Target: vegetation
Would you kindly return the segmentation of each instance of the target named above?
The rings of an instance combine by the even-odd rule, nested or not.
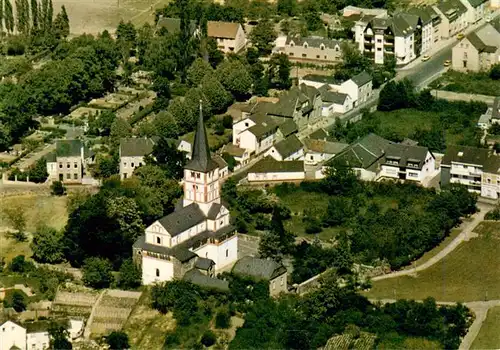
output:
[[[473,94],[492,95],[496,96],[497,92],[500,88],[499,71],[499,64],[493,66],[489,72],[469,72],[465,73],[451,70],[446,72],[439,78],[429,85],[434,89],[444,90],[461,93]]]
[[[120,272],[118,282],[118,286],[123,289],[135,289],[141,285],[141,272],[131,259],[128,259],[123,262],[120,268]]]
[[[479,333],[473,343],[471,347],[473,349],[492,349],[500,347],[500,334],[498,330],[500,326],[500,307],[494,307],[489,309],[487,315],[486,320],[482,324]]]
[[[51,348],[58,349],[72,349],[72,343],[68,340],[69,336],[69,331],[62,325],[56,322],[52,322],[48,330],[50,339],[50,344]]]
[[[117,331],[113,331],[106,337],[106,341],[110,348],[111,349],[121,350],[125,350],[130,348],[128,337],[126,333]]]
[[[42,226],[33,233],[33,238],[30,246],[33,252],[33,259],[39,262],[44,263],[54,264],[62,262],[64,260],[63,232],[47,226]]]
[[[111,284],[113,280],[112,270],[112,266],[109,261],[105,259],[92,257],[85,260],[83,266],[83,281],[85,285],[95,288],[99,289],[104,288],[108,288]]]
[[[497,205],[495,208],[486,213],[485,217],[485,220],[500,220],[500,205]]]
[[[51,193],[56,196],[62,196],[66,194],[66,188],[61,181],[54,181],[51,185]]]

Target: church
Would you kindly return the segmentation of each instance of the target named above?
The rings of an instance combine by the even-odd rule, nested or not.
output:
[[[183,189],[184,195],[174,212],[156,221],[145,229],[145,234],[139,237],[133,246],[133,254],[134,260],[140,267],[142,271],[142,281],[144,285],[175,279],[181,279],[187,271],[195,269],[207,276],[212,277],[223,268],[230,266],[236,262],[238,257],[238,238],[235,228],[230,223],[230,216],[228,208],[221,202],[220,191],[219,165],[212,158],[210,152],[201,107],[193,147],[192,156],[184,168]]]

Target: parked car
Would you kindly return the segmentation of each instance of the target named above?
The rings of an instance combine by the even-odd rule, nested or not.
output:
[[[451,65],[451,60],[447,60],[444,62],[444,66],[447,67]]]
[[[457,39],[460,40],[464,38],[464,34],[463,33],[459,33],[457,36]]]
[[[430,59],[430,56],[429,55],[426,55],[422,56],[421,60],[424,61],[426,61]]]

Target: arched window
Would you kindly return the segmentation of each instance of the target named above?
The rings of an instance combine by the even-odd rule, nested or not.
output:
[[[160,270],[158,269],[156,269],[156,277],[160,277]]]

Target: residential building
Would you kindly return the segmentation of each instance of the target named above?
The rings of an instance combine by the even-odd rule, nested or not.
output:
[[[368,101],[372,94],[372,78],[365,70],[350,79],[341,84],[340,93],[348,94],[350,97],[354,108],[355,107]]]
[[[488,107],[488,108],[484,114],[480,116],[477,125],[480,129],[487,130],[493,124],[500,124],[500,97],[496,97],[494,100],[492,107]]]
[[[299,85],[303,84],[314,87],[319,89],[326,85],[328,88],[328,90],[338,91],[341,87],[341,85],[344,81],[336,79],[332,76],[324,75],[308,74],[299,79]]]
[[[227,154],[233,157],[236,163],[234,167],[233,171],[239,169],[240,167],[245,165],[249,163],[250,159],[250,152],[233,144],[228,144],[224,145],[222,150],[222,154]]]
[[[278,161],[285,161],[302,160],[304,155],[304,148],[302,143],[294,133],[286,138],[274,144],[269,150],[265,152],[265,156],[269,156],[273,158]]]
[[[233,274],[252,278],[256,280],[262,280],[269,283],[269,291],[271,296],[277,296],[282,293],[286,293],[288,291],[287,284],[287,270],[283,264],[274,261],[270,259],[262,259],[249,256],[245,256],[236,262],[232,270]]]
[[[374,134],[370,134],[351,145],[338,154],[324,165],[331,166],[337,164],[344,164],[354,169],[360,179],[370,181],[382,178],[389,178],[416,182],[420,184],[425,184],[430,178],[436,174],[435,163],[435,156],[425,147],[417,146],[406,143],[394,143]]]
[[[325,129],[321,128],[320,128],[309,134],[309,136],[307,138],[315,140],[321,140],[326,141],[328,137],[328,133]]]
[[[488,23],[477,30],[469,34],[455,45],[452,50],[452,69],[459,71],[486,71],[490,69],[492,65],[500,63],[500,18],[496,22]],[[498,25],[496,28],[494,24]]]
[[[330,90],[329,91],[327,85],[325,85],[319,89],[321,95],[321,99],[323,104],[322,112],[322,116],[327,117],[331,116],[336,113],[342,114],[347,112],[353,108],[353,104],[350,95]]]
[[[94,153],[87,148],[81,140],[56,140],[56,149],[46,157],[47,163],[48,181],[60,181],[66,184],[73,184],[82,183],[84,178],[90,178],[90,173],[88,170],[88,165],[93,164],[95,157]]]
[[[424,6],[422,7],[414,7],[409,9],[408,13],[415,15],[419,17],[421,21],[422,30],[421,31],[421,45],[420,52],[416,55],[422,55],[429,51],[433,47],[435,47],[440,40],[440,30],[441,18],[439,14],[430,6]]]
[[[17,323],[9,320],[5,322],[0,325],[0,350],[10,350],[15,349],[26,350],[26,329]]]
[[[465,29],[468,25],[467,18],[467,7],[459,0],[440,0],[437,4],[433,6],[433,9],[440,15],[442,20],[440,28],[440,34],[441,38],[446,39],[451,37],[459,33]]]
[[[449,183],[457,183],[466,186],[469,191],[477,193],[484,197],[495,199],[500,198],[500,157],[488,149],[462,146],[449,146],[441,163],[441,185],[443,186]]]
[[[282,122],[284,123],[279,124],[277,134],[277,139],[282,139],[287,138],[287,137],[297,133],[298,129],[297,125],[293,120],[289,119]]]
[[[489,11],[490,1],[488,0],[461,0],[462,4],[467,8],[467,20],[468,24],[475,24],[488,15]]]
[[[258,155],[271,147],[277,138],[277,134],[279,123],[266,114],[260,113],[256,113],[240,121],[233,124],[233,144],[238,147],[248,152],[249,157]]]
[[[121,180],[131,177],[135,169],[145,164],[144,158],[152,153],[154,146],[158,140],[157,138],[125,138],[120,140],[119,153],[119,157],[120,161],[119,166],[119,172]],[[188,160],[191,156],[191,144],[185,140],[168,139],[170,145],[174,147],[179,151],[183,152]]]
[[[34,322],[30,322],[23,324],[26,328],[26,334],[27,349],[40,350],[45,350],[49,348],[50,340],[49,334],[48,329],[49,331],[50,321],[36,321]]]
[[[217,43],[218,49],[225,53],[229,53],[232,52],[237,53],[244,49],[246,45],[246,35],[243,28],[240,23],[231,22],[211,21],[207,21],[207,33],[208,37],[215,39]]]
[[[133,255],[134,259],[141,269],[143,284],[148,285],[156,282],[167,281],[177,278],[182,278],[186,272],[192,269],[200,258],[205,258],[213,261],[215,272],[234,263],[237,259],[237,245],[238,239],[235,228],[230,223],[230,215],[227,206],[222,203],[220,196],[220,188],[219,165],[215,162],[210,153],[201,108],[194,140],[192,158],[185,166],[183,184],[184,196],[174,212],[154,222],[146,228],[145,234],[138,238],[133,247]]]
[[[377,18],[387,18],[388,14],[386,9],[370,9],[362,8],[351,6],[346,6],[342,11],[343,16],[345,21],[349,21],[354,24],[351,29],[354,34],[354,41],[358,44],[358,48],[362,53],[363,49],[363,33],[367,25],[372,19]]]
[[[305,179],[304,164],[303,160],[297,161],[285,161],[287,162],[278,161],[270,157],[265,157],[254,165],[248,172],[247,178],[249,182],[264,182],[268,183],[272,181],[282,182],[291,181],[301,181]]]
[[[316,165],[324,162],[332,158],[337,154],[341,152],[350,145],[342,143],[337,142],[333,142],[317,139],[307,138],[303,140],[305,149],[304,161],[306,165]]]
[[[274,51],[283,53],[287,55],[291,61],[322,63],[329,64],[339,62],[342,58],[341,41],[315,36],[307,37],[291,36],[287,36],[283,47],[276,47]]]

